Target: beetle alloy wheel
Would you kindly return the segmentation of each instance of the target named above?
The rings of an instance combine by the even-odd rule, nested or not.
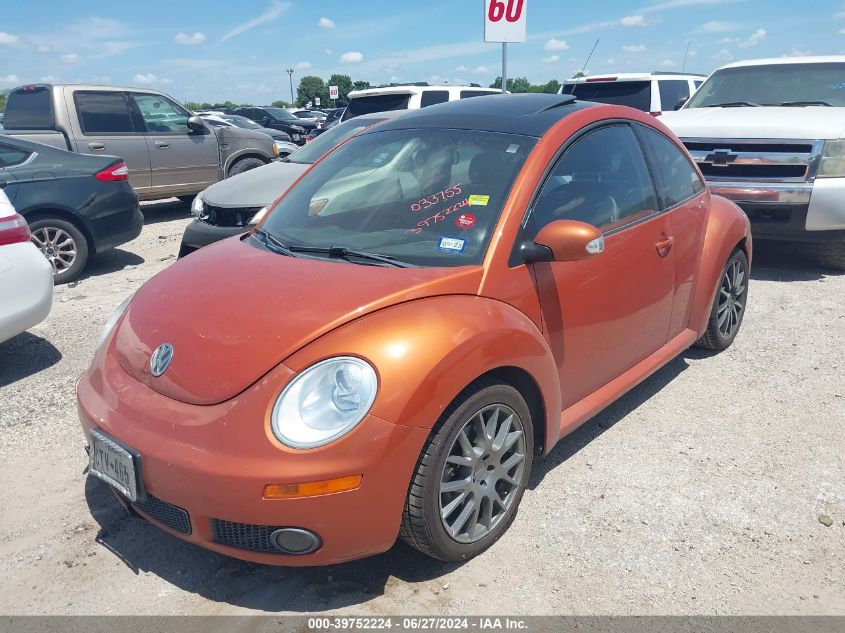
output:
[[[440,481],[439,493],[441,521],[450,537],[461,543],[475,543],[487,536],[511,510],[525,474],[526,441],[522,421],[512,409],[502,404],[494,404],[483,408],[468,419],[457,435],[446,459]]]
[[[720,296],[717,309],[717,321],[720,334],[726,338],[732,336],[738,328],[740,323],[745,300],[746,284],[746,273],[744,267],[739,259],[734,259],[725,271],[720,287]]]
[[[47,226],[36,230],[32,232],[32,241],[41,251],[51,264],[54,276],[60,276],[75,264],[77,257],[77,246],[72,236],[60,228]]]

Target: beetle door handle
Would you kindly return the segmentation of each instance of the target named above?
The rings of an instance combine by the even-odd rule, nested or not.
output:
[[[100,142],[90,142],[88,145],[89,149],[93,151],[100,151],[105,149],[105,144]]]
[[[656,243],[655,246],[659,255],[662,257],[666,257],[671,250],[674,242],[673,236],[669,236],[666,240]]]
[[[155,141],[156,148],[157,147],[162,149],[166,149],[170,148],[170,144],[166,142],[162,141]]]

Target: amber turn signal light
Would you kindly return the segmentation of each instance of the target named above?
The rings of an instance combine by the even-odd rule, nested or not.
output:
[[[344,477],[314,482],[287,484],[267,484],[264,489],[264,499],[279,499],[296,498],[317,496],[358,489],[363,479],[363,475],[351,475]]]

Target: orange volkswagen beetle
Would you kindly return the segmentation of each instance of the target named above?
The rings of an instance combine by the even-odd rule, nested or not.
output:
[[[258,227],[183,259],[149,281],[115,312],[102,336],[91,366],[78,382],[78,406],[89,449],[91,474],[108,482],[125,504],[175,536],[230,556],[273,565],[321,565],[385,552],[400,536],[416,548],[442,560],[462,560],[481,553],[500,537],[515,517],[535,457],[546,454],[568,433],[693,344],[724,350],[735,338],[745,311],[751,250],[749,222],[735,204],[711,194],[683,147],[655,118],[623,107],[576,102],[570,95],[487,96],[433,106],[366,130],[324,157],[278,200]]]

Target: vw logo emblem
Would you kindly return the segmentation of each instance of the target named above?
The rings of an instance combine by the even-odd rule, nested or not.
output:
[[[171,363],[174,353],[174,349],[171,343],[165,343],[158,346],[153,353],[150,360],[150,370],[152,375],[156,377],[161,376],[167,369]]]

